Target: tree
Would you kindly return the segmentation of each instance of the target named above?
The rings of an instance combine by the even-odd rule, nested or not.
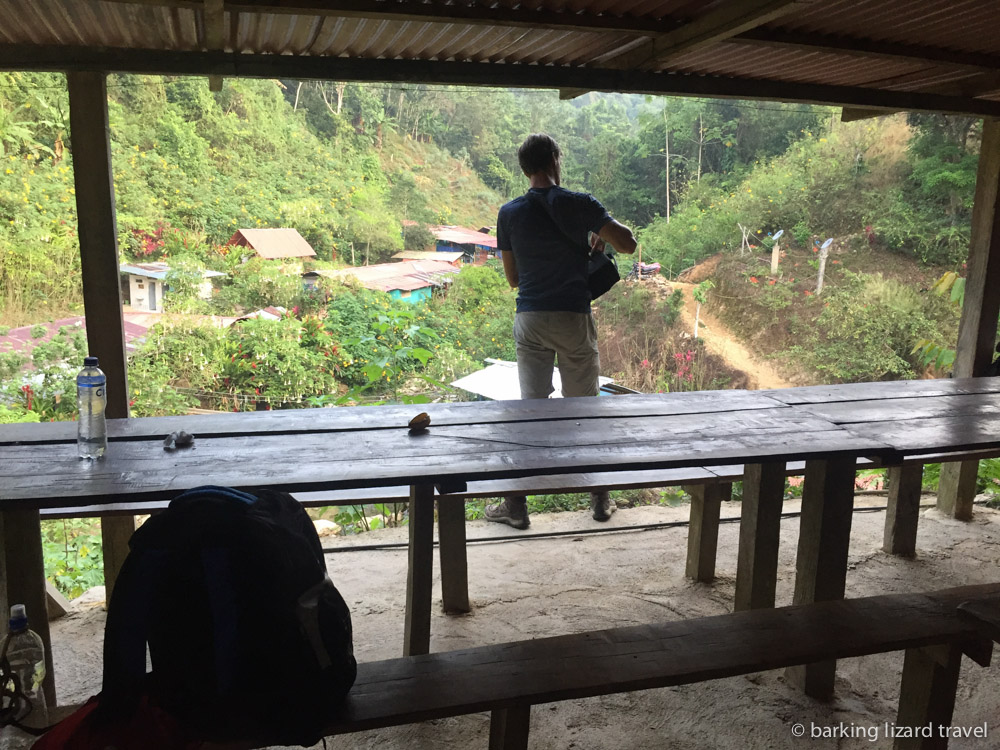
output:
[[[706,280],[697,285],[691,294],[696,302],[696,311],[693,338],[697,339],[699,326],[700,312],[701,305],[707,303],[707,295],[708,291],[714,288],[715,284],[710,280]]]

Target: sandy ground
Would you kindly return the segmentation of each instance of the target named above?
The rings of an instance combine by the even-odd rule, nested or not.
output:
[[[697,304],[692,295],[697,284],[672,281],[668,283],[671,289],[680,289],[684,296],[684,305],[680,310],[685,329],[689,332],[693,332],[696,312],[698,312],[699,328],[698,334],[709,351],[720,357],[732,367],[744,372],[750,379],[749,389],[773,389],[793,387],[794,384],[784,378],[773,366],[746,347],[739,339],[732,335],[722,322],[712,313],[710,304],[704,305],[697,311]]]
[[[438,651],[603,628],[726,613],[731,610],[736,569],[737,523],[721,526],[717,581],[711,585],[695,584],[684,578],[686,527],[469,545],[471,615],[446,617],[437,606],[433,617],[431,650]],[[531,749],[606,748],[697,750],[712,748],[807,748],[818,750],[892,747],[881,727],[895,718],[903,654],[897,653],[841,661],[835,701],[825,704],[807,698],[787,684],[779,671],[692,685],[536,706],[531,715]],[[857,512],[854,517],[847,587],[848,597],[921,591],[1000,580],[1000,512],[978,509],[972,523],[956,522],[929,509],[921,518],[916,559],[893,558],[880,551],[885,512]],[[353,550],[358,545],[406,540],[406,529],[390,529],[350,538],[328,538],[327,544],[343,551],[327,556],[330,573],[353,610],[356,654],[361,662],[401,655],[406,567],[406,548],[383,551]],[[105,618],[98,589],[77,600],[70,615],[52,624],[59,702],[80,701],[99,690],[101,640]],[[489,716],[480,714],[329,739],[328,748],[487,748]],[[951,748],[1000,748],[1000,665],[986,670],[964,660],[954,723],[964,727],[987,725],[987,740],[952,740]],[[791,603],[798,524],[795,518],[782,521],[778,605]],[[645,507],[617,512],[609,527],[686,520],[688,508]],[[851,726],[877,729],[876,739],[794,739],[790,729],[797,722],[820,727]],[[596,528],[586,512],[537,515],[529,532]],[[468,523],[470,540],[514,533],[508,528],[479,521]],[[884,505],[884,497],[864,496],[857,504]],[[739,505],[727,503],[722,516],[739,517]],[[440,606],[440,588],[435,571],[435,601]],[[797,511],[797,503],[787,503],[786,511]]]

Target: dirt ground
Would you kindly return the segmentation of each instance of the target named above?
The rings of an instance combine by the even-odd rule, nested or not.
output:
[[[469,544],[470,594],[474,609],[468,616],[446,616],[436,606],[433,618],[431,649],[437,651],[612,627],[729,613],[734,593],[738,523],[721,525],[716,583],[695,584],[684,578],[686,527],[554,538]],[[786,683],[780,671],[690,685],[538,706],[532,710],[530,747],[536,750],[575,748],[706,750],[713,748],[808,748],[818,750],[892,747],[883,725],[895,720],[902,658],[901,652],[841,661],[835,701],[825,704],[806,697]],[[847,597],[921,591],[1000,580],[1000,512],[978,507],[972,523],[956,522],[928,509],[921,518],[916,559],[898,559],[880,552],[884,511],[855,513],[847,585]],[[327,557],[330,574],[352,609],[359,662],[400,656],[407,553],[404,547],[385,551],[353,550],[359,545],[406,541],[406,529],[388,529],[354,537],[326,539],[326,544],[340,551]],[[101,640],[105,618],[100,588],[75,601],[71,614],[51,624],[60,703],[84,700],[99,689]],[[328,748],[487,748],[489,716],[480,714],[329,739]],[[953,750],[1000,748],[1000,664],[986,670],[965,659],[953,725],[963,727],[986,726],[989,738],[952,740]],[[794,518],[782,521],[778,605],[791,603],[798,524]],[[607,525],[613,527],[687,520],[687,506],[621,509]],[[536,515],[529,533],[595,528],[587,512]],[[794,724],[827,728],[843,725],[878,734],[849,739],[793,738]],[[476,521],[468,523],[470,540],[515,533],[506,527]],[[884,505],[885,497],[863,496],[857,505]],[[739,505],[727,503],[722,517],[739,518]],[[440,605],[440,587],[435,571],[435,599]],[[798,510],[797,503],[787,503],[786,512]]]

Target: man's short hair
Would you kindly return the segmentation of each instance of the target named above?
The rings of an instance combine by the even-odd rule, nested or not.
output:
[[[519,164],[525,175],[529,176],[546,170],[554,159],[559,158],[560,150],[556,142],[547,134],[540,133],[530,135],[526,138],[518,150],[518,158]]]

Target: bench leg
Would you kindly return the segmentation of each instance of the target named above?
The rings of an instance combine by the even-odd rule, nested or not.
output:
[[[885,524],[883,549],[886,553],[902,556],[913,556],[915,552],[923,469],[921,464],[911,466],[896,466],[888,468],[888,503]]]
[[[443,606],[445,613],[466,613],[470,611],[468,588],[465,505],[464,498],[439,497],[437,502],[438,512],[439,550]]]
[[[110,602],[115,581],[129,551],[128,543],[136,528],[134,516],[106,516],[101,519],[102,547],[103,554],[106,603]]]
[[[413,485],[410,490],[409,511],[409,545],[403,655],[408,656],[429,653],[432,587],[434,500],[434,485]]]
[[[56,697],[51,642],[47,610],[46,584],[39,510],[35,509],[26,509],[0,512],[0,554],[4,555],[3,571],[6,577],[0,583],[5,584],[7,605],[22,604],[26,606],[31,629],[38,633],[45,647],[46,675],[43,685],[46,701],[49,706],[57,706]]]
[[[848,555],[853,509],[856,462],[853,457],[807,461],[803,491],[794,600],[795,605],[843,599],[845,590]],[[823,701],[833,697],[836,660],[787,668],[786,673],[789,680],[803,688],[806,694]]]
[[[781,515],[784,492],[785,466],[784,462],[770,462],[762,464],[747,464],[744,469],[743,491],[734,611],[774,607]]]
[[[951,462],[942,464],[938,492],[937,507],[941,512],[958,520],[971,520],[973,512],[973,503],[976,491],[979,461],[971,461]]]
[[[714,579],[717,549],[721,502],[731,498],[732,483],[719,483],[684,486],[685,491],[691,496],[690,517],[686,567],[686,576],[700,582],[710,582]]]
[[[496,709],[492,711],[491,716],[489,750],[527,750],[530,720],[530,705],[528,706],[517,706],[506,709]]]
[[[893,750],[944,750],[948,745],[948,738],[940,736],[939,726],[951,726],[962,655],[961,649],[953,644],[933,647],[907,649],[905,654],[896,727],[931,727],[930,737],[898,738],[894,740]]]

